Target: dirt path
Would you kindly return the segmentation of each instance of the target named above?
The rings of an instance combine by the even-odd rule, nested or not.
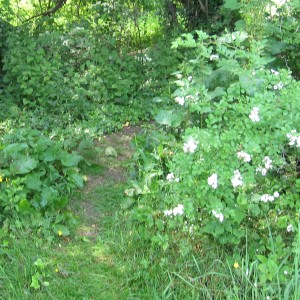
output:
[[[104,136],[100,142],[95,142],[95,152],[91,160],[91,166],[86,170],[87,178],[86,186],[77,196],[72,205],[72,209],[79,218],[79,225],[76,232],[75,238],[66,243],[59,249],[60,255],[56,264],[63,270],[67,270],[71,275],[63,280],[73,287],[82,286],[82,290],[86,293],[84,298],[80,292],[73,292],[75,296],[65,299],[86,299],[90,300],[123,299],[139,299],[133,292],[128,284],[129,265],[124,261],[120,249],[126,250],[121,234],[124,229],[120,212],[120,204],[124,196],[125,183],[128,177],[127,168],[130,158],[134,150],[131,144],[132,138],[142,129],[136,126],[124,127],[122,131]],[[68,291],[61,292],[68,296]],[[111,150],[108,155],[107,149]],[[57,283],[61,283],[61,279]]]
[[[133,152],[133,148],[131,142],[134,137],[141,129],[140,127],[136,126],[127,126],[129,127],[124,127],[122,131],[104,136],[102,140],[96,143],[96,148],[100,150],[100,155],[96,159],[96,163],[97,163],[105,168],[104,174],[88,175],[86,191],[90,191],[97,186],[104,184],[106,182],[111,181],[117,183],[121,183],[126,181],[127,176],[126,172],[125,167],[126,162],[128,162]],[[115,155],[107,155],[104,151],[110,148],[115,149]]]
[[[81,201],[80,206],[75,208],[76,212],[80,214],[84,219],[88,219],[90,221],[94,221],[99,217],[97,209],[95,207],[94,194],[102,188],[113,188],[113,186],[118,186],[124,184],[128,177],[128,171],[127,169],[130,158],[134,150],[131,143],[137,133],[141,132],[141,127],[137,126],[126,126],[122,131],[103,136],[100,141],[95,142],[95,148],[96,150],[91,160],[91,168],[87,169],[86,186],[82,192],[84,201]],[[109,149],[112,153],[108,154]]]

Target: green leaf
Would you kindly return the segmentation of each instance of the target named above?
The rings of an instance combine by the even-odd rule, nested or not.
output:
[[[84,184],[84,183],[83,179],[81,175],[75,172],[74,172],[69,175],[69,176],[71,180],[71,181],[75,183],[77,187],[82,188],[83,188]]]
[[[30,172],[34,169],[35,169],[38,164],[38,161],[34,160],[36,159],[31,158],[28,156],[18,156],[16,160],[13,161],[10,167],[11,172],[15,174],[26,174]]]
[[[251,211],[252,216],[256,217],[260,215],[262,211],[261,210],[259,206],[259,204],[255,204],[253,203],[249,205],[248,204],[248,209],[250,213]]]
[[[34,173],[32,174],[28,174],[25,179],[25,183],[26,185],[29,189],[39,191],[41,188],[42,183],[40,179],[40,175],[38,173]]]
[[[184,118],[184,114],[183,112],[173,111],[174,110],[168,111],[164,110],[160,110],[156,116],[154,118],[156,121],[157,122],[162,125],[165,125],[173,127],[178,127],[182,122]]]
[[[31,280],[32,280],[30,287],[34,288],[36,290],[40,288],[40,282],[39,284],[41,276],[37,271],[37,273],[33,275]]]
[[[286,216],[280,216],[279,218],[278,216],[278,221],[277,223],[279,228],[286,228],[288,223],[288,217]]]
[[[66,152],[62,152],[60,156],[61,161],[62,165],[68,167],[77,166],[80,161],[82,160],[82,156],[79,155],[75,153],[70,154]]]
[[[244,206],[247,205],[247,197],[245,193],[239,193],[238,197],[237,198],[237,202],[240,206]]]
[[[125,209],[123,210],[130,208],[135,202],[132,198],[126,197],[128,198],[123,199],[120,205],[122,209]]]
[[[204,228],[204,232],[206,232],[213,235],[213,236],[218,237],[220,235],[224,233],[224,228],[223,224],[220,224],[215,221],[210,221]]]
[[[55,202],[56,199],[59,198],[59,194],[58,191],[51,187],[45,187],[42,191],[41,196],[41,200],[40,204],[43,208],[44,207],[54,202]]]
[[[47,264],[40,258],[38,258],[34,263],[34,264],[38,269],[43,270],[45,268]]]
[[[215,99],[217,97],[221,97],[226,94],[226,93],[223,87],[216,87],[214,91],[208,93],[210,97],[211,100]]]
[[[168,100],[168,98],[164,97],[154,97],[152,101],[156,103],[158,103],[167,102]]]
[[[31,206],[29,202],[30,201],[25,200],[27,199],[22,199],[18,204],[18,208],[19,212],[24,213],[33,211],[32,210]]]
[[[178,39],[174,41],[173,41],[171,45],[171,49],[177,49],[179,45],[179,39]]]
[[[251,201],[255,203],[259,203],[261,200],[261,195],[257,194],[253,194],[251,197]]]
[[[11,144],[6,147],[5,147],[3,151],[5,155],[11,156],[12,158],[16,158],[19,153],[20,152],[26,149],[28,149],[28,145],[24,143],[14,143],[12,144]]]
[[[27,88],[26,90],[25,88],[25,92],[27,95],[31,95],[33,92],[33,88]]]
[[[233,11],[239,9],[241,6],[241,2],[240,4],[238,0],[225,0],[224,7],[225,8]]]
[[[270,51],[271,55],[277,55],[283,52],[287,47],[286,43],[282,42],[283,41],[278,41],[274,39],[269,39],[267,43],[266,48]]]
[[[260,262],[264,264],[268,262],[268,260],[265,256],[261,255],[256,255],[256,256],[259,260]]]
[[[42,159],[46,162],[51,162],[59,159],[60,157],[60,151],[62,150],[55,148],[57,147],[49,147],[42,155]]]
[[[264,80],[260,79],[251,79],[249,75],[243,74],[242,73],[239,77],[240,82],[241,86],[246,92],[248,95],[253,96],[264,82]]]
[[[244,31],[237,31],[232,33],[232,37],[235,37],[237,43],[238,42],[240,43],[244,41],[248,38],[248,33]]]
[[[66,226],[62,225],[58,225],[60,224],[56,225],[53,227],[53,231],[57,234],[59,235],[66,236],[70,235],[70,231],[69,230]]]
[[[245,20],[239,20],[235,22],[235,30],[240,31],[242,30],[245,31],[247,27]]]
[[[232,216],[237,223],[238,224],[240,224],[246,217],[247,216],[245,212],[240,211],[236,211]]]
[[[62,196],[55,198],[53,201],[53,207],[58,210],[64,208],[68,204],[69,200],[67,196],[65,196],[63,197]]]
[[[270,259],[268,259],[267,266],[268,266],[268,270],[270,274],[269,275],[270,281],[278,272],[278,268],[279,268],[277,264],[274,260]]]

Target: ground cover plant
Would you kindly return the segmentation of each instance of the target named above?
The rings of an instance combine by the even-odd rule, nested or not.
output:
[[[0,205],[0,286],[2,299],[299,299],[299,251],[300,247],[299,208],[300,183],[299,174],[300,123],[299,104],[299,34],[298,30],[299,6],[298,1],[160,1],[22,1],[0,1]]]

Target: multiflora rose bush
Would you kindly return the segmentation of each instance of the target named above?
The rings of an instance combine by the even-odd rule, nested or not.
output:
[[[300,84],[292,78],[287,70],[274,70],[269,65],[272,59],[264,55],[264,44],[250,39],[245,32],[237,32],[220,37],[210,37],[202,32],[198,32],[199,38],[197,42],[187,35],[175,42],[174,47],[185,49],[186,47],[194,49],[194,57],[183,63],[181,71],[176,73],[178,89],[174,92],[174,104],[187,112],[186,117],[180,128],[182,135],[179,139],[177,145],[160,145],[165,151],[154,151],[166,161],[164,170],[157,177],[159,184],[149,185],[149,189],[139,200],[139,206],[134,212],[141,225],[153,229],[152,239],[150,231],[146,235],[154,245],[160,245],[164,248],[178,249],[182,254],[187,253],[206,237],[221,245],[228,245],[233,256],[242,258],[247,247],[247,254],[250,259],[260,258],[262,272],[261,281],[272,280],[280,271],[289,267],[289,258],[280,266],[287,253],[286,250],[292,248],[297,236],[300,185],[299,176],[299,132],[300,116],[298,108]],[[266,262],[265,258],[272,254],[272,264]],[[180,207],[180,213],[175,213],[169,208]],[[173,153],[166,158],[163,153]]]

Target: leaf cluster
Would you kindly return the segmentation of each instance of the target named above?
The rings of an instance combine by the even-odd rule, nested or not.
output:
[[[75,152],[69,152],[62,142],[54,141],[46,137],[38,131],[34,130],[20,129],[10,134],[4,135],[1,142],[1,149],[0,174],[1,178],[0,189],[0,216],[1,224],[5,223],[13,228],[17,219],[17,225],[23,227],[34,226],[41,226],[37,220],[43,220],[40,218],[46,218],[51,222],[47,225],[66,223],[75,221],[71,213],[67,211],[68,200],[69,196],[74,189],[83,187],[84,180],[79,168],[79,164],[83,158]]]

